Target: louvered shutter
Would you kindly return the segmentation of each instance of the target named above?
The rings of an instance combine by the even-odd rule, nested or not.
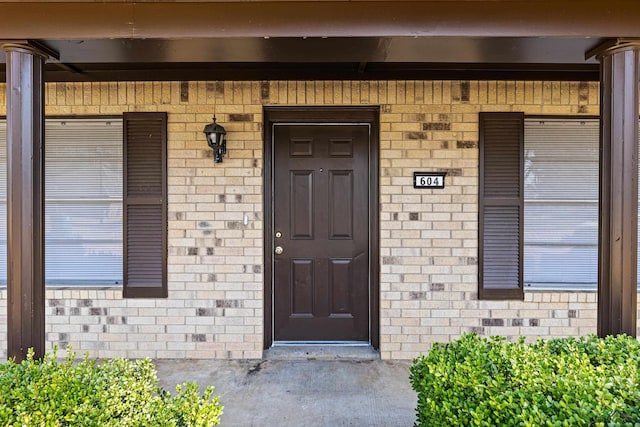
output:
[[[524,205],[523,188],[523,153],[524,115],[520,113],[481,113],[479,119],[480,175],[479,224],[479,299],[524,299],[522,276],[523,270],[522,258]]]
[[[159,297],[167,297],[167,180],[166,176],[167,166],[167,113],[124,113],[124,120],[124,210],[123,214],[124,228],[124,280],[123,295],[130,298]]]

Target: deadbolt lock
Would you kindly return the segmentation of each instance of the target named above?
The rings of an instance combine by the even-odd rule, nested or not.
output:
[[[276,239],[277,238],[281,238],[282,237],[282,233],[279,231],[278,230],[275,234]]]
[[[284,252],[283,248],[280,246],[276,246],[275,249],[275,254],[280,255]]]

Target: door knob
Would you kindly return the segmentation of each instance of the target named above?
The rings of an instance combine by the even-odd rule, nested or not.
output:
[[[280,246],[276,246],[275,249],[275,254],[280,255],[284,252],[283,248]]]

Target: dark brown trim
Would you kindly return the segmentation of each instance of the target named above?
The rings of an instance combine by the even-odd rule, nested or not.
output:
[[[533,64],[504,64],[392,63],[367,63],[363,71],[360,64],[355,62],[339,63],[272,63],[268,62],[199,64],[189,63],[155,63],[135,64],[124,62],[116,64],[73,64],[75,70],[61,69],[59,63],[45,65],[45,81],[50,82],[125,81],[196,81],[229,80],[238,81],[291,80],[352,80],[357,81],[380,80],[513,80],[536,81],[598,81],[598,64],[569,65],[565,64],[549,64],[537,66]],[[5,73],[0,69],[0,82],[5,81]]]
[[[638,169],[638,134],[640,55],[640,46],[631,47],[621,46],[619,50],[609,49],[599,57],[601,64],[601,96],[599,218],[598,277],[598,321],[597,331],[599,336],[625,334],[637,336],[637,295]]]
[[[22,40],[0,40],[0,47],[4,50],[15,48],[24,49],[22,50],[29,51],[42,57],[46,60],[51,59],[55,60],[59,60],[60,56],[58,52],[45,44],[39,41],[35,40],[28,40],[24,39]]]
[[[478,295],[480,299],[504,300],[509,299],[524,299],[523,272],[524,197],[524,113],[499,113],[481,112],[479,116],[479,177],[478,246],[479,257],[478,268]],[[498,215],[513,212],[514,208],[517,212],[516,218],[511,218],[509,224],[506,219],[503,226],[512,225],[517,221],[518,233],[505,233],[499,237],[502,245],[509,239],[510,249],[499,245],[495,246],[493,241],[485,239],[487,217],[485,210],[489,209],[499,211]],[[509,283],[499,280],[495,283],[490,283],[487,268],[496,269],[490,273],[495,277],[496,273],[502,273],[504,265],[517,265],[518,269],[515,279],[516,283]],[[510,175],[494,176],[490,187],[487,181],[487,168],[497,167],[499,163],[517,166],[517,172]],[[507,144],[519,146],[516,154],[512,151],[502,152],[502,148]],[[489,123],[501,129],[494,135],[489,135],[488,127]],[[488,150],[492,150],[495,164],[489,165],[486,154]],[[502,186],[516,188],[513,192],[502,191]],[[490,256],[486,255],[488,247],[493,247]],[[498,185],[497,178],[502,180]],[[497,263],[496,256],[501,259]]]
[[[640,38],[631,38],[617,37],[606,41],[596,46],[585,53],[585,59],[589,59],[595,57],[600,60],[604,57],[627,50],[637,50],[640,46]]]
[[[582,0],[578,6],[574,0],[540,0],[533,2],[526,0],[501,1],[483,0],[461,2],[457,1],[302,1],[271,1],[184,2],[134,2],[130,1],[108,2],[49,1],[13,2],[0,4],[0,39],[91,38],[131,38],[260,37],[423,36],[443,35],[456,36],[565,37],[569,36],[630,37],[638,36],[637,18],[640,8],[636,2],[627,0]],[[210,25],[213,15],[217,25]]]
[[[379,140],[380,130],[380,111],[379,107],[373,107],[370,113],[371,117],[369,122],[371,126],[370,151],[370,186],[369,190],[370,230],[370,261],[371,259],[370,272],[371,293],[370,298],[370,338],[372,346],[376,349],[380,349],[380,254],[380,221],[379,214],[380,208],[379,191],[379,174],[380,144]]]
[[[8,296],[7,307],[7,341],[8,356],[18,361],[25,359],[29,348],[33,348],[35,357],[40,358],[44,357],[45,347],[44,215],[44,88],[43,74],[44,58],[30,50],[16,46],[6,47],[8,80],[7,89],[7,287]]]
[[[370,262],[370,340],[373,347],[377,349],[380,344],[380,324],[379,301],[380,297],[379,272],[379,175],[379,107],[263,107],[264,125],[264,224],[264,257],[265,261],[264,288],[264,349],[271,347],[273,340],[273,294],[272,290],[273,236],[273,213],[272,196],[273,192],[272,127],[273,123],[321,123],[325,122],[356,123],[367,123],[371,124],[369,178]]]
[[[167,112],[132,112],[123,114],[123,298],[164,298],[168,297],[167,274]],[[152,149],[160,150],[160,153],[151,153],[147,158],[144,154],[146,144]],[[131,151],[135,153],[136,160],[132,161],[127,154]],[[129,176],[134,176],[136,186],[129,182]],[[135,259],[135,264],[129,263],[129,258]],[[149,244],[150,239],[155,243]]]

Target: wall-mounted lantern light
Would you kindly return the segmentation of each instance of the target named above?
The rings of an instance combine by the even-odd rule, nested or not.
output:
[[[203,131],[205,133],[209,147],[213,149],[213,155],[215,163],[221,163],[223,156],[227,153],[226,146],[226,132],[224,128],[220,125],[216,123],[216,118],[214,114],[213,122],[206,125]]]

